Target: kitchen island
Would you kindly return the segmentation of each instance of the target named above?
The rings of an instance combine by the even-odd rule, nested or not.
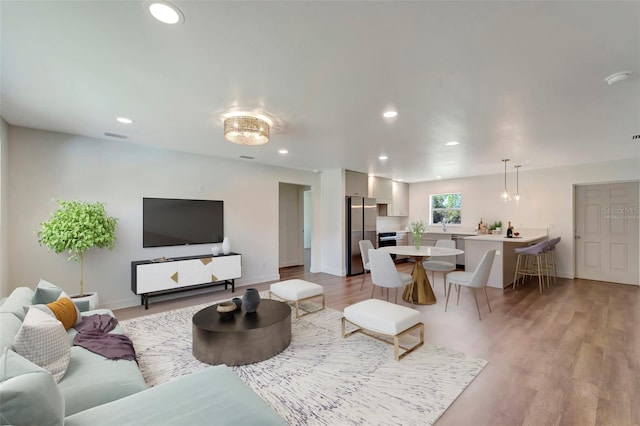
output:
[[[517,237],[507,238],[504,234],[496,235],[487,234],[468,237],[465,238],[465,270],[472,272],[476,269],[484,253],[489,250],[496,250],[496,254],[487,285],[491,287],[504,289],[513,283],[515,272],[517,256],[514,251],[514,249],[537,243],[547,238],[547,231],[543,229],[520,230],[521,235]]]

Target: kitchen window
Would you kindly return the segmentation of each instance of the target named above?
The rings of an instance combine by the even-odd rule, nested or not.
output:
[[[461,225],[461,193],[449,193],[447,194],[430,194],[430,224],[433,225],[444,223],[448,224]]]

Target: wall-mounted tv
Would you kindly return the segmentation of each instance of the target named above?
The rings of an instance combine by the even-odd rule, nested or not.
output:
[[[223,201],[153,198],[143,198],[143,248],[154,247],[213,243],[221,242],[224,236]]]

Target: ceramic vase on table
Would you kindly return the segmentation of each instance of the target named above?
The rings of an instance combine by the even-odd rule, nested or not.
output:
[[[230,243],[228,237],[224,237],[222,244],[222,251],[225,255],[229,254],[231,250]]]
[[[256,312],[260,303],[260,296],[258,291],[254,288],[250,288],[245,291],[242,300],[242,305],[247,313],[252,313]]]

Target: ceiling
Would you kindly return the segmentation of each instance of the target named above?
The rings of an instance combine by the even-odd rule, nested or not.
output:
[[[142,1],[1,1],[1,115],[9,124],[226,158],[254,157],[253,162],[306,170],[348,169],[411,182],[499,173],[503,170],[502,158],[511,158],[509,165],[522,164],[521,170],[640,157],[640,141],[631,138],[640,132],[640,2],[474,2],[244,1],[171,1],[184,13],[184,23],[166,26],[152,18]],[[269,144],[258,147],[237,146],[224,140],[220,114],[238,109],[264,112],[276,120]],[[629,79],[610,86],[603,79],[610,74],[625,70],[633,72]],[[381,113],[391,107],[399,112],[395,119],[384,119]],[[135,120],[130,126],[114,121],[120,115]],[[105,136],[105,132],[128,136],[126,140]],[[461,144],[453,147],[444,144],[456,140]]]

